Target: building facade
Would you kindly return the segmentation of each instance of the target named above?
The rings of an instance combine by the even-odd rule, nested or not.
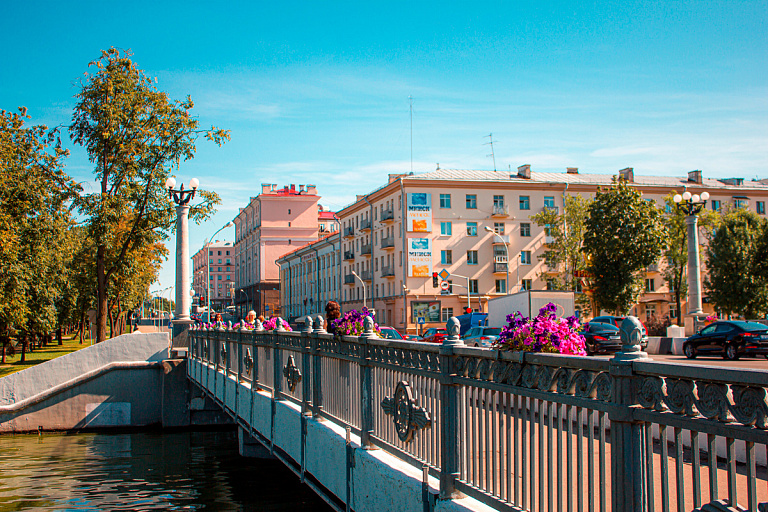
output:
[[[320,314],[325,316],[324,309],[327,302],[333,300],[340,302],[341,280],[340,236],[338,232],[332,232],[319,239],[282,256],[277,261],[280,271],[280,315],[290,322],[308,315],[314,316]]]
[[[292,185],[279,188],[274,184],[262,184],[261,194],[251,199],[248,205],[241,209],[233,221],[235,225],[234,259],[235,263],[235,302],[239,316],[244,316],[250,309],[267,317],[274,312],[280,310],[280,282],[279,269],[275,261],[281,256],[318,238],[318,197],[315,185]]]
[[[193,255],[193,288],[196,294],[192,304],[202,308],[206,307],[209,294],[212,311],[221,312],[228,306],[233,305],[233,292],[235,272],[235,263],[233,241],[216,241],[204,246]]]
[[[526,164],[515,173],[490,171],[438,170],[416,175],[390,175],[388,183],[339,211],[343,282],[341,294],[343,310],[358,309],[364,305],[376,309],[378,322],[412,333],[422,328],[443,325],[450,316],[461,314],[467,306],[476,311],[485,311],[489,298],[528,289],[547,289],[547,266],[542,258],[547,242],[545,230],[529,218],[546,208],[562,209],[565,195],[593,196],[599,186],[611,186],[614,175],[580,174],[577,168],[569,168],[566,173],[534,173]],[[721,209],[728,205],[747,207],[765,216],[768,186],[758,181],[703,179],[701,171],[693,171],[686,177],[636,177],[632,168],[620,170],[618,175],[643,193],[643,197],[664,207],[664,199],[670,192],[688,190],[695,195],[707,190],[711,196],[707,208]],[[641,318],[668,315],[675,302],[662,276],[663,262],[648,268],[646,283],[647,291],[632,313]],[[446,291],[434,287],[433,272],[449,272]],[[705,311],[712,311],[705,298]]]

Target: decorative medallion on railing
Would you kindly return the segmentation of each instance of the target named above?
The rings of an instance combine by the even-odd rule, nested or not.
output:
[[[244,362],[244,368],[247,374],[250,375],[253,368],[253,365],[254,361],[251,355],[250,348],[247,348],[246,351],[243,362]]]
[[[394,397],[387,397],[380,403],[385,414],[392,416],[399,439],[403,442],[408,442],[412,440],[415,429],[427,428],[431,426],[431,420],[429,412],[425,408],[417,406],[409,382],[401,381],[396,386]]]
[[[294,355],[289,355],[288,362],[283,369],[283,374],[287,380],[289,391],[294,392],[298,384],[302,379],[301,371],[295,364]]]
[[[667,410],[676,414],[691,416],[701,415],[708,419],[724,422],[736,422],[761,429],[768,429],[768,401],[765,388],[735,384],[727,384],[666,377],[648,376],[641,379],[637,392],[638,403],[643,407],[661,412]]]
[[[518,386],[526,388],[572,395],[580,397],[597,399],[603,401],[611,401],[612,379],[607,371],[576,370],[568,368],[534,364],[502,361],[470,356],[454,358],[454,370],[456,375],[478,380]]]

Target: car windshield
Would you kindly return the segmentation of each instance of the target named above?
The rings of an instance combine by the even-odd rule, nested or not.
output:
[[[387,339],[403,339],[403,337],[393,328],[381,328],[381,337]]]
[[[757,322],[736,321],[732,322],[746,331],[768,330],[768,326]]]
[[[496,336],[500,335],[501,332],[501,328],[486,328],[484,331],[484,335],[489,335]]]
[[[621,329],[612,324],[596,323],[589,323],[590,331],[594,332],[595,331],[610,331],[617,332]]]

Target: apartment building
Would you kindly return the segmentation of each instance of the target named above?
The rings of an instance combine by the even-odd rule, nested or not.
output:
[[[336,213],[340,220],[343,288],[341,294],[343,311],[366,306],[376,308],[378,323],[416,333],[422,317],[425,327],[441,325],[469,305],[473,310],[485,312],[489,298],[528,289],[546,289],[546,280],[541,278],[548,270],[542,257],[547,241],[544,229],[530,220],[530,216],[546,208],[562,208],[564,195],[593,196],[598,187],[611,185],[614,174],[580,174],[577,168],[568,168],[565,173],[533,172],[530,165],[523,165],[514,173],[506,172],[439,169],[421,174],[390,175],[387,184],[366,195],[358,196],[355,202]],[[685,177],[636,177],[632,168],[620,170],[617,175],[641,191],[646,199],[663,206],[663,198],[672,191],[710,192],[708,208],[719,209],[728,204],[749,208],[764,216],[768,185],[739,179],[704,179],[700,171],[693,171]],[[663,265],[648,268],[645,294],[633,313],[640,317],[668,314],[675,301],[662,276]],[[447,291],[434,288],[432,274],[442,270],[449,272]],[[705,311],[713,310],[704,298]]]
[[[340,301],[341,284],[340,245],[340,235],[337,231],[329,233],[317,240],[284,255],[277,260],[280,271],[280,315],[291,322],[303,316],[321,314],[325,316],[324,309],[327,302],[331,300]]]
[[[233,241],[215,241],[205,245],[193,255],[193,288],[195,292],[195,297],[193,306],[206,307],[209,294],[212,311],[220,312],[233,303],[232,299],[235,271]]]
[[[233,221],[235,225],[234,259],[235,263],[235,302],[238,313],[241,317],[251,309],[266,316],[280,309],[280,282],[279,269],[276,262],[282,255],[317,239],[319,228],[319,211],[317,191],[315,185],[289,185],[279,188],[274,184],[262,184],[261,194],[251,198],[249,204],[241,209]]]

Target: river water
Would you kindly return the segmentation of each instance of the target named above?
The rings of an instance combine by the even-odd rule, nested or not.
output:
[[[10,435],[0,436],[0,512],[25,510],[62,511],[151,510],[272,511],[294,510],[325,511],[332,510],[279,461],[243,458],[238,454],[236,431],[159,433],[161,432]]]

